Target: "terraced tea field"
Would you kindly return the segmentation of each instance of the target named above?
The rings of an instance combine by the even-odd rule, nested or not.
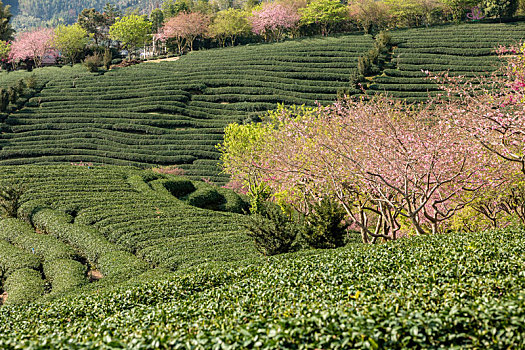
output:
[[[493,71],[501,64],[495,53],[495,48],[501,45],[515,44],[525,38],[525,23],[518,23],[450,25],[432,28],[422,28],[396,31],[392,32],[395,48],[393,52],[392,66],[384,71],[382,75],[374,78],[370,87],[370,92],[385,93],[390,96],[405,99],[409,101],[423,101],[440,92],[438,85],[426,79],[426,71],[437,73],[448,71],[453,75],[474,76]]]
[[[103,75],[92,75],[77,71],[55,77],[51,74],[41,73],[45,86],[23,109],[8,116],[3,125],[4,133],[0,142],[0,165],[19,164],[43,164],[78,161],[123,165],[146,166],[156,164],[172,165],[177,164],[196,180],[205,177],[219,183],[227,181],[225,176],[219,176],[218,153],[214,146],[221,141],[224,127],[229,123],[238,122],[276,107],[277,103],[314,105],[317,101],[328,104],[335,99],[338,90],[347,87],[350,70],[356,67],[357,58],[371,46],[372,38],[358,35],[324,39],[307,39],[270,45],[258,45],[192,53],[175,62],[149,63],[109,72]]]
[[[23,348],[90,349],[100,348],[163,349],[349,349],[387,349],[453,348],[464,349],[497,348],[523,348],[525,344],[523,316],[525,312],[525,277],[523,272],[525,240],[523,229],[491,232],[438,235],[412,238],[375,246],[352,245],[336,250],[314,250],[264,259],[244,261],[227,265],[207,264],[191,271],[181,270],[169,276],[140,276],[126,284],[100,290],[93,289],[33,304],[0,307],[0,347],[7,349]],[[30,269],[32,278],[38,278],[37,273]]]
[[[193,52],[174,62],[146,63],[97,75],[87,73],[82,67],[46,68],[35,71],[40,83],[39,92],[22,108],[4,118],[0,143],[0,165],[69,163],[79,161],[130,166],[179,165],[192,180],[207,178],[218,184],[226,183],[227,177],[219,171],[217,145],[221,142],[224,128],[228,123],[251,120],[268,110],[276,108],[277,103],[314,105],[318,102],[326,105],[335,100],[338,91],[345,90],[357,94],[361,92],[349,87],[350,74],[356,67],[358,57],[369,50],[373,44],[372,36],[348,35],[328,38],[310,38],[286,42]],[[525,37],[525,22],[506,24],[470,24],[392,31],[395,48],[390,63],[380,75],[373,78],[368,88],[370,93],[384,93],[411,101],[420,101],[438,92],[437,85],[425,79],[425,71],[439,72],[449,70],[454,74],[475,75],[494,70],[499,61],[492,50],[500,44],[514,43]],[[0,74],[0,84],[9,84],[24,76],[23,72]]]
[[[27,186],[19,213],[20,219],[0,220],[0,288],[8,293],[8,304],[34,300],[44,295],[55,295],[81,287],[90,288],[117,284],[145,273],[168,274],[175,270],[186,269],[208,263],[223,263],[248,259],[257,255],[254,248],[238,225],[242,218],[241,212],[247,208],[244,200],[230,190],[218,189],[201,182],[193,183],[186,179],[131,168],[108,166],[85,167],[68,165],[64,166],[4,166],[0,175],[0,183],[16,181]],[[89,269],[105,276],[96,286],[86,278]]]

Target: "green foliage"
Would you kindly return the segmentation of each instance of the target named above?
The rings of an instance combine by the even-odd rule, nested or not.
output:
[[[148,35],[150,32],[152,24],[142,16],[132,14],[116,20],[116,21],[110,28],[109,32],[110,38],[121,42],[123,46],[129,50],[131,54],[139,46],[145,44],[148,40]]]
[[[341,206],[330,198],[324,198],[318,203],[313,203],[310,208],[310,214],[306,217],[305,222],[301,231],[302,236],[307,243],[314,248],[336,248],[345,245],[345,238],[347,231],[348,225],[345,221],[346,213]]]
[[[0,88],[0,112],[6,112],[9,104],[9,96],[7,90],[8,89]]]
[[[391,49],[392,45],[392,36],[388,33],[382,30],[375,39],[374,44],[374,48],[370,50],[365,54],[358,58],[357,69],[357,76],[364,76],[362,77],[373,75],[379,73],[384,64]]]
[[[6,305],[23,304],[34,301],[42,295],[44,294],[45,283],[42,279],[39,271],[27,268],[22,268],[13,272],[5,281],[5,289],[8,294]]]
[[[218,191],[225,201],[219,210],[223,211],[233,213],[243,214],[248,212],[250,206],[248,202],[236,193],[230,190],[220,189]]]
[[[95,229],[86,225],[68,223],[69,218],[62,213],[49,209],[43,209],[32,215],[32,220],[36,227],[62,240],[75,247],[93,264],[97,264],[104,275],[111,278],[125,280],[140,272],[144,272],[147,268],[147,264],[142,261],[135,256],[127,252],[121,250],[115,245],[111,243],[101,234]]]
[[[185,196],[195,191],[196,189],[192,182],[190,180],[181,178],[174,178],[164,182],[164,186],[174,197],[180,198]]]
[[[25,79],[25,83],[28,89],[34,90],[37,86],[37,79],[34,73],[33,74],[29,76]]]
[[[12,17],[11,10],[10,12],[11,6],[5,5],[0,0],[0,41],[5,41],[3,42],[9,41],[13,39],[14,30],[12,29],[10,21]],[[0,56],[1,58],[1,53]]]
[[[301,22],[306,25],[313,25],[311,24],[319,25],[321,30],[321,34],[325,35],[329,33],[332,26],[342,22],[348,20],[348,12],[345,6],[338,0],[312,0],[305,8],[301,8],[299,11],[301,15]]]
[[[174,17],[181,12],[190,12],[193,6],[193,1],[189,0],[167,0],[162,3],[162,9],[165,19],[169,18]]]
[[[25,188],[22,184],[9,184],[7,185],[0,186],[0,209],[2,217],[16,217],[19,208],[22,195],[24,194]]]
[[[209,28],[209,32],[223,47],[227,38],[230,39],[232,46],[234,45],[237,37],[242,35],[251,34],[251,27],[248,18],[248,13],[242,10],[231,8],[218,12]]]
[[[190,205],[198,207],[203,209],[218,210],[222,207],[225,202],[225,199],[219,192],[216,188],[206,186],[198,189],[194,192],[189,195],[186,202]]]
[[[94,53],[93,55],[86,57],[83,61],[83,65],[85,66],[88,71],[94,73],[98,71],[100,66],[102,65],[102,59],[98,53]]]
[[[121,280],[126,280],[138,275],[148,269],[148,265],[144,262],[140,260],[134,255],[128,252],[122,251],[111,251],[98,257],[98,266],[100,270],[105,277]]]
[[[110,49],[105,49],[101,60],[102,64],[106,70],[109,70],[113,59],[113,55]]]
[[[7,41],[0,41],[0,60],[3,62],[8,59],[10,51],[11,51],[11,43]]]
[[[297,237],[300,231],[300,227],[292,216],[282,210],[279,206],[266,202],[260,206],[257,212],[247,217],[246,221],[242,225],[248,231],[248,235],[254,239],[256,249],[264,255],[268,256],[290,252],[292,250]]]
[[[101,31],[106,24],[106,19],[103,14],[97,11],[93,8],[87,9],[86,7],[78,16],[77,23],[89,34],[94,38],[96,46],[100,41],[104,39],[104,35]]]
[[[68,259],[59,259],[50,261],[43,264],[43,270],[47,280],[50,282],[52,287],[51,292],[53,294],[58,294],[69,291],[87,284],[86,271],[86,266],[77,261]]]
[[[452,75],[460,75],[471,77],[481,74],[489,74],[501,63],[494,51],[494,47],[500,45],[508,45],[513,43],[520,37],[524,35],[520,22],[513,26],[506,24],[484,24],[480,23],[464,25],[414,29],[399,31],[391,31],[393,49],[391,64],[386,60],[382,76],[376,76],[368,87],[371,94],[380,93],[385,93],[392,97],[406,100],[408,102],[421,102],[441,92],[438,85],[428,79],[425,70],[431,74],[447,71]],[[465,11],[461,9],[463,17]]]
[[[16,307],[6,306],[0,308],[0,346],[7,349],[45,344],[52,348],[86,348],[95,343],[100,347],[149,347],[212,348],[219,340],[230,349],[262,348],[285,349],[302,347],[316,349],[366,348],[371,349],[459,348],[466,349],[493,348],[524,348],[525,325],[521,321],[525,312],[523,305],[525,283],[523,277],[525,235],[522,230],[500,230],[473,234],[460,233],[411,238],[376,246],[353,245],[337,250],[314,250],[220,266],[209,264],[191,271],[153,280],[140,276],[141,282],[95,292],[77,293],[47,302]],[[100,329],[111,324],[111,337],[100,337]]]
[[[77,254],[74,249],[54,237],[36,233],[31,225],[18,219],[11,218],[0,221],[0,238],[10,242],[10,243],[28,253],[31,253],[40,259],[49,262],[60,259],[72,259],[77,258]]]
[[[460,22],[465,16],[467,10],[477,5],[480,2],[477,0],[441,0],[451,14],[453,21]]]
[[[83,67],[48,67],[35,70],[39,91],[24,104],[25,97],[16,103],[23,107],[5,118],[0,153],[0,165],[70,163],[85,162],[144,167],[170,165],[177,165],[191,181],[208,177],[217,184],[228,182],[228,174],[220,173],[219,152],[214,146],[221,142],[224,128],[231,123],[239,123],[251,115],[259,115],[276,108],[277,103],[315,106],[316,101],[326,105],[336,99],[339,90],[351,95],[361,94],[355,83],[349,84],[349,75],[357,69],[358,57],[373,48],[372,37],[360,35],[343,35],[337,37],[309,38],[281,43],[196,52],[175,62],[148,63],[108,72],[104,75],[89,75]],[[369,94],[384,92],[396,98],[421,101],[439,92],[437,84],[426,79],[422,70],[436,72],[449,70],[453,74],[473,76],[495,68],[498,61],[492,50],[498,45],[511,43],[525,36],[523,22],[513,24],[474,24],[392,31],[393,59],[385,61],[384,70],[370,82]],[[31,76],[26,72],[18,71],[0,76],[3,87],[13,86],[19,78]]]
[[[70,63],[76,63],[78,59],[82,54],[90,39],[87,31],[77,23],[69,26],[63,25],[59,25],[55,30],[55,34],[53,40],[53,44]]]
[[[22,250],[3,240],[0,240],[0,277],[4,278],[9,275],[18,270],[27,268],[29,269],[38,270],[40,266],[38,258],[33,255]]]
[[[152,24],[152,31],[157,34],[162,27],[164,23],[164,14],[162,10],[158,8],[155,8],[150,14],[150,20]]]
[[[518,0],[482,0],[482,7],[485,14],[490,17],[512,17],[515,13],[518,8],[519,2]]]

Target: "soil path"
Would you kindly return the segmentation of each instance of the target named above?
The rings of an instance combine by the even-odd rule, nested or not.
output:
[[[148,63],[152,62],[153,63],[168,61],[175,61],[179,60],[180,57],[169,57],[171,58],[167,58],[155,60],[151,60],[145,61]]]

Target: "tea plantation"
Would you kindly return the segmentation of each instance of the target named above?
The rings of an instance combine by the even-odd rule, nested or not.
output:
[[[439,86],[433,82],[428,80],[426,70],[432,73],[447,72],[453,75],[475,76],[494,71],[500,63],[494,51],[500,45],[512,45],[525,38],[525,23],[519,23],[453,25],[430,28],[422,28],[396,31],[392,33],[394,47],[391,65],[384,70],[382,75],[374,78],[370,87],[371,92],[385,93],[390,96],[404,99],[410,102],[426,100],[430,96],[440,93]]]
[[[356,66],[357,58],[371,46],[372,38],[358,35],[324,39],[307,39],[269,45],[259,45],[198,52],[185,56],[176,62],[148,63],[133,67],[111,71],[103,75],[91,75],[79,70],[67,68],[65,73],[55,76],[56,69],[43,68],[39,75],[44,86],[42,90],[18,111],[9,115],[3,123],[4,132],[0,145],[0,165],[17,164],[42,164],[85,161],[108,164],[144,166],[155,164],[178,164],[197,180],[206,177],[218,183],[224,182],[228,179],[218,174],[216,144],[220,142],[224,127],[230,123],[243,121],[252,115],[275,108],[277,103],[314,105],[317,101],[328,104],[335,99],[338,90],[347,87],[349,72]]]
[[[412,238],[381,246],[352,245],[333,251],[306,251],[285,256],[250,260],[226,265],[206,264],[187,272],[183,270],[161,278],[139,276],[121,287],[90,290],[24,306],[5,306],[0,309],[0,345],[4,348],[169,348],[199,349],[206,348],[242,349],[249,348],[273,349],[420,348],[522,348],[525,344],[525,293],[524,255],[525,231],[500,231],[471,234],[453,234],[441,236]]]
[[[321,250],[312,249],[271,257],[260,256],[243,226],[249,205],[245,197],[215,184],[224,184],[229,178],[219,170],[217,146],[228,123],[255,120],[278,103],[311,105],[331,103],[340,91],[362,94],[349,83],[357,62],[374,44],[372,36],[348,35],[194,52],[172,62],[151,62],[94,74],[79,66],[42,68],[30,73],[20,71],[0,74],[0,85],[9,86],[34,74],[36,81],[34,91],[11,105],[1,120],[0,155],[0,189],[17,183],[24,189],[15,218],[0,219],[0,349],[249,349],[418,349],[422,348],[491,349],[525,349],[525,230],[517,228],[475,233],[454,233],[406,238],[372,246],[351,241],[344,248]],[[494,70],[499,62],[493,48],[525,39],[525,22],[505,24],[470,24],[392,31],[393,51],[378,76],[367,77],[366,93],[384,93],[411,101],[420,101],[438,92],[436,85],[425,78],[424,70],[472,76]],[[156,172],[147,168],[160,165],[174,165],[187,172],[185,177]]]
[[[0,145],[0,165],[69,163],[79,161],[130,166],[179,165],[190,178],[198,180],[204,177],[221,184],[228,180],[217,167],[218,153],[215,147],[221,140],[224,127],[229,123],[255,119],[262,113],[276,107],[277,103],[314,105],[318,102],[324,104],[332,102],[341,90],[354,95],[360,93],[350,82],[351,73],[356,69],[358,59],[372,47],[374,39],[370,36],[347,35],[327,38],[309,38],[273,44],[266,44],[193,52],[174,62],[146,63],[131,67],[112,70],[104,74],[88,74],[82,67],[44,68],[35,71],[39,84],[36,94],[13,112],[3,118]],[[438,92],[437,85],[425,79],[425,70],[436,72],[449,70],[454,74],[480,74],[495,69],[498,61],[493,49],[500,44],[514,43],[525,37],[525,22],[506,24],[468,24],[393,31],[393,53],[381,72],[365,86],[370,93],[381,92],[411,101],[424,99]],[[7,85],[28,74],[16,72],[0,75],[0,83]]]

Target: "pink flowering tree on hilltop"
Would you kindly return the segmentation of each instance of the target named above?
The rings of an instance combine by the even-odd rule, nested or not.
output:
[[[207,33],[211,21],[210,17],[202,13],[198,12],[189,13],[185,12],[182,12],[177,15],[169,19],[161,29],[157,38],[163,41],[170,39],[174,39],[178,47],[179,54],[181,53],[189,46],[190,50],[193,50],[193,45],[196,38]]]
[[[284,33],[288,30],[295,28],[298,24],[301,18],[301,17],[294,7],[278,3],[265,3],[259,8],[252,11],[252,17],[251,19],[252,29],[255,34],[263,36],[266,41],[282,39]]]
[[[56,53],[52,46],[52,41],[54,34],[54,30],[50,28],[43,28],[19,34],[16,39],[12,44],[9,56],[9,60],[12,64],[16,64],[21,61],[28,59],[32,59],[37,67],[41,67],[43,57],[47,54],[51,54],[56,56]]]

